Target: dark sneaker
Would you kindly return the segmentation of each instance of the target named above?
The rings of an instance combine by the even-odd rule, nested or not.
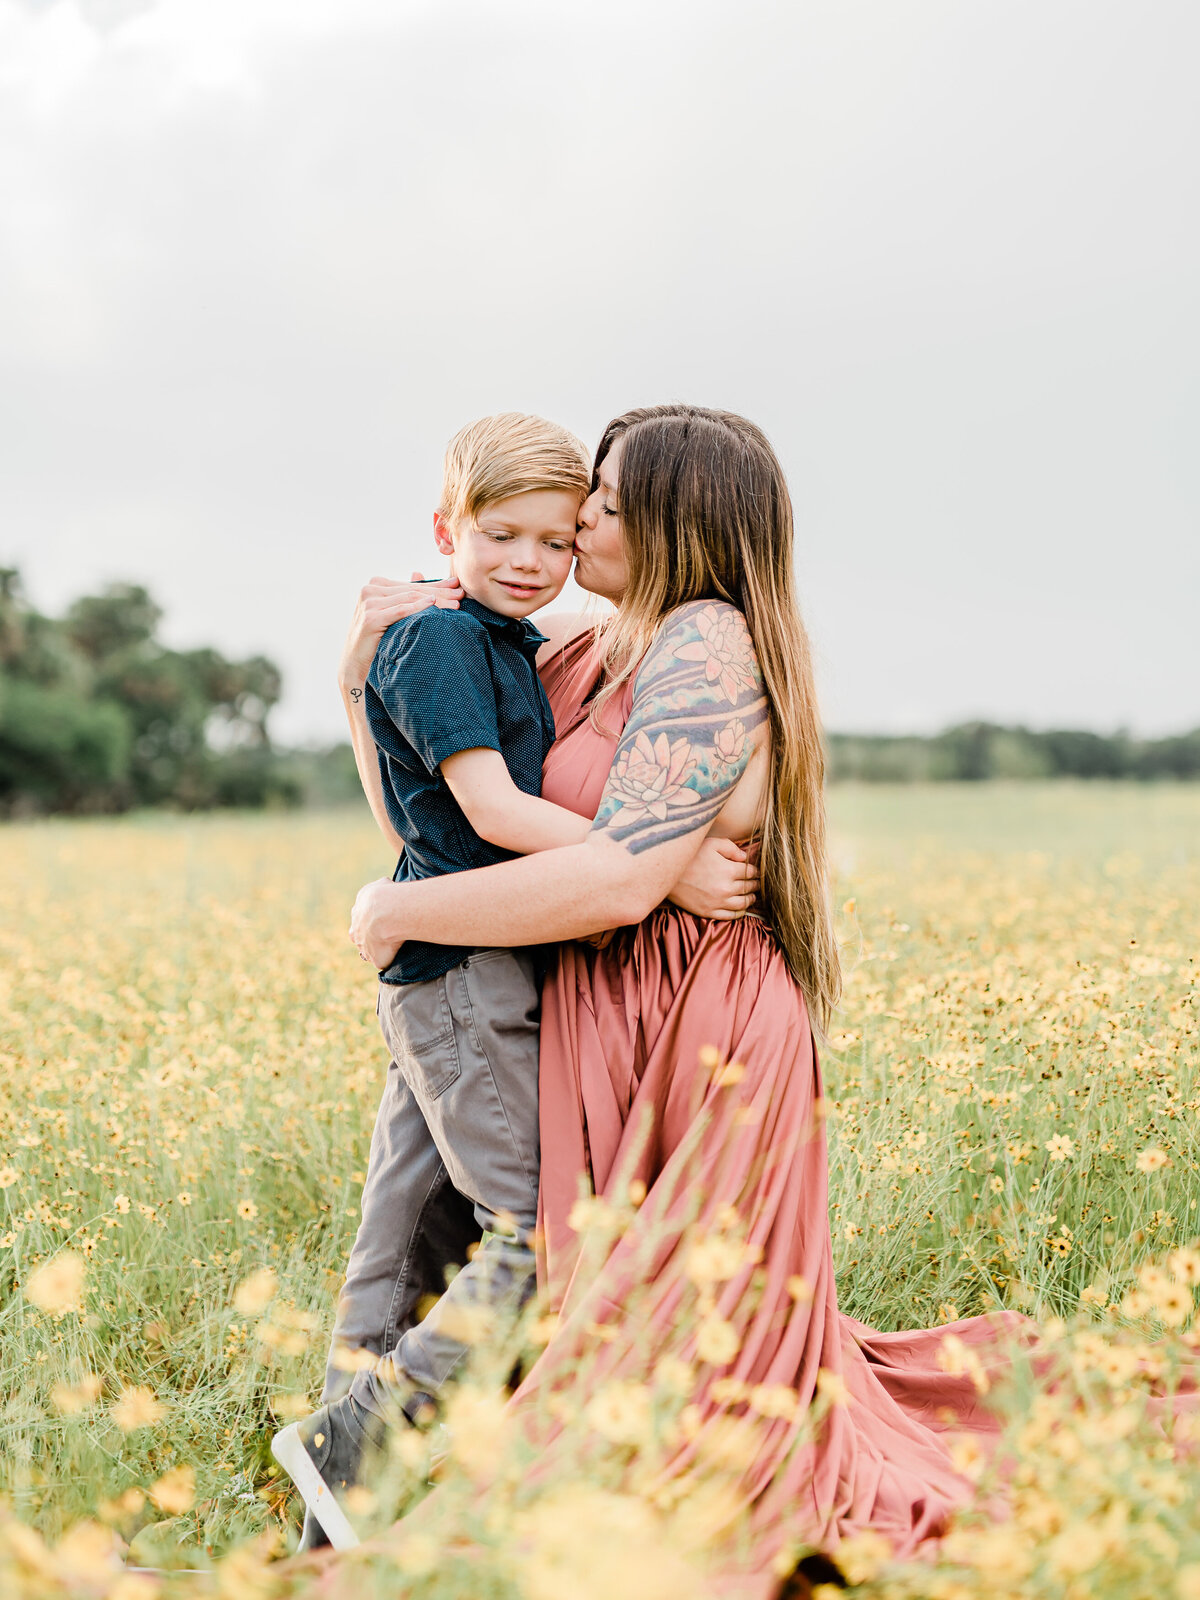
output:
[[[292,1479],[307,1505],[306,1535],[312,1518],[317,1521],[335,1550],[342,1551],[355,1547],[360,1542],[339,1500],[347,1490],[361,1483],[364,1470],[382,1447],[386,1432],[384,1424],[348,1395],[281,1431],[272,1441],[272,1454]]]

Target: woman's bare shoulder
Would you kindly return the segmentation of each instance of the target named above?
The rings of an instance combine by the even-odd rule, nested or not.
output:
[[[747,691],[754,695],[762,693],[761,676],[750,630],[740,609],[724,600],[701,600],[684,603],[666,615],[641,668],[656,676],[664,670],[674,671],[679,663],[697,663],[697,677],[716,687],[721,697],[736,705]]]

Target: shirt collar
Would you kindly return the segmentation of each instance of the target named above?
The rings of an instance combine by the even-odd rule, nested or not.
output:
[[[497,633],[506,635],[519,646],[535,651],[548,640],[528,619],[510,618],[497,613],[469,596],[464,595],[460,608]]]

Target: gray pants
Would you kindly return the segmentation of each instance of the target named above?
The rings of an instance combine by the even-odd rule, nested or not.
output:
[[[392,1057],[374,1131],[362,1200],[362,1217],[340,1298],[323,1401],[349,1391],[372,1413],[386,1417],[409,1390],[436,1394],[469,1351],[461,1337],[464,1307],[516,1308],[533,1285],[532,1234],[536,1224],[539,1166],[537,1093],[540,987],[532,958],[514,950],[483,950],[439,978],[421,984],[380,984],[378,1015]],[[369,1351],[379,1359],[351,1376],[337,1358],[339,1351]],[[446,1289],[446,1268],[463,1261],[482,1230],[483,1242]],[[441,1299],[420,1321],[418,1302],[431,1293]]]

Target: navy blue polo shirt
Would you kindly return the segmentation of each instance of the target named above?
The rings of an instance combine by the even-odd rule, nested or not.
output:
[[[536,671],[536,653],[545,638],[528,620],[506,618],[466,596],[457,610],[430,607],[393,624],[383,635],[367,679],[365,704],[368,723],[376,743],[388,816],[406,845],[393,878],[397,881],[425,878],[494,864],[515,855],[478,837],[437,769],[446,758],[468,749],[486,747],[500,752],[515,785],[529,795],[541,795],[542,764],[555,736],[553,713]],[[381,979],[394,984],[427,981],[449,971],[471,953],[471,948],[407,941]]]

